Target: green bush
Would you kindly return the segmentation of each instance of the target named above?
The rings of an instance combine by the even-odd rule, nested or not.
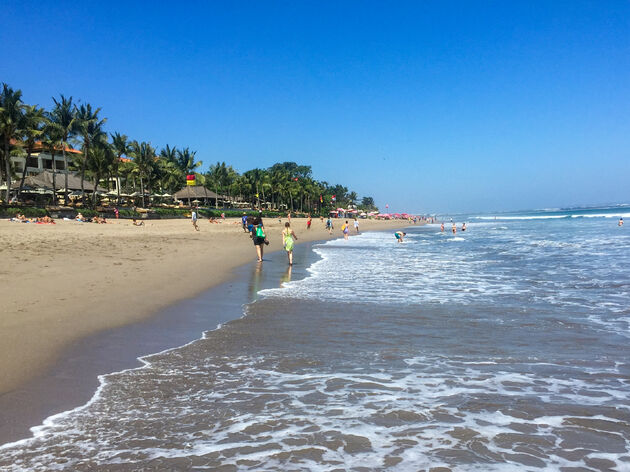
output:
[[[47,210],[43,208],[29,207],[6,207],[4,208],[0,208],[0,216],[9,218],[13,218],[18,214],[22,214],[29,218],[48,216]]]

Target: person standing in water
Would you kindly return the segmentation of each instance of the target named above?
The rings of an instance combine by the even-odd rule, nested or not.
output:
[[[291,228],[289,222],[286,222],[284,230],[282,231],[283,241],[283,246],[287,253],[289,265],[292,266],[293,262],[293,252],[294,242],[298,239],[294,232]]]
[[[263,225],[261,219],[258,219],[258,223],[255,227],[253,231],[253,242],[257,252],[258,262],[262,262],[263,260],[264,245],[269,244],[267,240]]]
[[[466,231],[466,224],[465,221],[462,225],[461,231]]]
[[[620,217],[618,224],[618,226],[621,226],[619,227],[623,226],[623,217]]]
[[[398,243],[402,243],[403,241],[403,237],[407,234],[401,231],[398,231],[394,233],[394,234],[396,238]]]
[[[441,232],[444,232],[445,229],[444,224],[442,221],[441,226]]]
[[[452,226],[452,233],[455,234],[456,234],[456,230],[457,231],[455,223],[453,223]]]

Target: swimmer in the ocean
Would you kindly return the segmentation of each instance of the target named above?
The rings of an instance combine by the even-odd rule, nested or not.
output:
[[[620,217],[618,224],[618,226],[621,226],[619,227],[623,226],[623,217]]]
[[[465,221],[462,225],[461,231],[466,231],[466,224]]]
[[[456,230],[457,231],[455,223],[453,223],[452,226],[452,233],[455,234],[456,234]]]

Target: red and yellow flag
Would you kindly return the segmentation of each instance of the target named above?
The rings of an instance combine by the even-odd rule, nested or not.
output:
[[[192,186],[196,185],[196,178],[194,174],[190,174],[186,176],[186,182],[188,186]]]

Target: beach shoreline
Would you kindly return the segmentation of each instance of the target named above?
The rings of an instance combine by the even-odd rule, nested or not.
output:
[[[188,220],[165,220],[147,221],[145,227],[135,227],[123,219],[107,225],[60,222],[52,227],[0,221],[0,234],[11,260],[0,294],[10,310],[0,318],[0,350],[3,360],[3,375],[0,381],[0,409],[5,427],[0,433],[0,444],[22,438],[27,427],[39,423],[52,412],[85,400],[85,391],[59,402],[53,397],[42,402],[41,392],[52,377],[63,379],[68,373],[55,371],[59,358],[73,358],[72,352],[80,352],[72,368],[81,370],[89,391],[93,392],[98,382],[88,363],[98,350],[86,345],[101,333],[122,332],[133,325],[142,330],[142,323],[175,306],[197,298],[211,289],[234,279],[239,269],[255,260],[255,252],[250,238],[241,228],[239,219],[228,219],[219,225],[200,220],[201,231],[195,232]],[[306,231],[306,219],[293,218],[292,225],[299,237],[298,243],[340,238],[341,219],[336,221],[338,227],[330,236],[321,222],[315,220],[312,229]],[[267,254],[281,250],[280,232],[286,220],[266,219],[265,224],[270,241]],[[362,230],[393,230],[406,225],[404,221],[384,221],[360,220]],[[103,358],[102,363],[115,369],[117,364]],[[28,408],[33,401],[41,408]],[[19,260],[18,252],[27,258]],[[84,298],[73,294],[88,294]],[[51,255],[50,246],[56,249]]]

